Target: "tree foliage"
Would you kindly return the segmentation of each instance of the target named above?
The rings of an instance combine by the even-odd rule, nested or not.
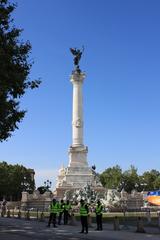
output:
[[[18,128],[18,124],[24,117],[26,111],[20,109],[20,104],[19,100],[25,93],[28,88],[32,89],[38,87],[40,83],[40,80],[29,81],[28,76],[33,63],[29,59],[29,55],[31,51],[31,45],[29,41],[24,42],[19,40],[22,30],[15,27],[11,15],[17,5],[11,3],[7,0],[0,0],[0,141],[3,141],[10,137],[12,132]]]
[[[153,170],[144,172],[142,176],[141,175],[142,183],[146,191],[155,190],[160,188],[160,172],[156,170],[152,169]]]
[[[119,184],[122,178],[122,168],[121,170],[120,166],[116,165],[116,166],[108,168],[101,174],[100,175],[100,180],[103,186],[107,187],[108,188],[117,188],[117,187]]]
[[[30,169],[28,169],[21,165],[16,164],[16,165],[7,164],[6,162],[1,162],[0,165],[0,195],[1,201],[3,197],[4,197],[8,199],[16,200],[20,200],[22,191],[27,191],[31,193],[35,188],[35,183],[33,178],[32,177]]]
[[[160,189],[160,172],[156,170],[152,169],[151,171],[147,171],[142,174],[143,175],[138,175],[138,169],[131,165],[129,169],[125,171],[121,171],[123,170],[117,165],[116,166],[108,168],[103,172],[100,175],[100,179],[103,186],[110,189],[110,188],[114,188],[120,191],[123,189],[129,193],[133,190],[142,191],[150,191]]]
[[[39,194],[44,194],[46,192],[51,192],[48,187],[44,186],[41,186],[36,189],[41,193]]]
[[[122,180],[120,184],[122,189],[123,187],[125,191],[130,192],[134,189],[137,189],[138,191],[139,181],[139,177],[137,173],[137,168],[136,168],[132,165],[131,165],[129,170],[124,171],[122,176]]]

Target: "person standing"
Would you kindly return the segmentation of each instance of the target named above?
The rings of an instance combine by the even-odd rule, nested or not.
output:
[[[59,209],[58,202],[57,203],[56,199],[53,199],[51,204],[50,207],[50,214],[48,224],[47,226],[50,227],[51,221],[53,223],[53,227],[57,227],[56,224],[56,218],[59,210],[57,209]]]
[[[61,225],[61,222],[62,216],[64,212],[64,202],[62,199],[61,202],[59,204],[59,214],[58,221],[58,225]]]
[[[95,211],[96,213],[96,217],[97,229],[95,230],[102,230],[102,217],[103,207],[100,201],[98,199]]]
[[[64,205],[64,225],[67,225],[68,224],[69,212],[71,209],[71,205],[68,199],[67,201]]]
[[[84,233],[84,230],[87,235],[88,233],[88,218],[89,210],[87,205],[83,199],[81,199],[80,204],[80,211],[81,223],[82,229],[80,233]]]

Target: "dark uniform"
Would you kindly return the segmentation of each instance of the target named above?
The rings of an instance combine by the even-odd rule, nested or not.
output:
[[[60,226],[61,222],[62,216],[64,212],[64,202],[62,199],[61,202],[59,204],[59,212],[58,223]]]
[[[81,200],[80,212],[81,220],[82,229],[80,233],[84,233],[84,230],[87,235],[88,231],[88,216],[89,210],[87,204],[83,201],[85,200]]]
[[[96,230],[102,230],[102,217],[103,207],[98,199],[97,205],[95,210],[96,214],[96,218],[97,228]]]
[[[56,217],[58,213],[58,209],[59,207],[57,201],[56,203],[56,199],[53,199],[53,200],[50,206],[50,214],[48,224],[47,226],[50,227],[51,222],[53,222],[53,227],[56,227]]]
[[[68,219],[70,215],[69,216],[69,212],[71,209],[71,203],[70,205],[69,200],[67,200],[67,201],[64,205],[64,225],[68,224]]]

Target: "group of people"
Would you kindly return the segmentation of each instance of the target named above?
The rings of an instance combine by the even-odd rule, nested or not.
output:
[[[50,227],[51,222],[53,223],[53,227],[57,227],[56,225],[57,221],[59,226],[60,225],[62,220],[62,216],[64,216],[63,221],[64,219],[64,225],[68,224],[68,219],[70,215],[71,207],[71,205],[68,199],[67,202],[65,202],[62,200],[59,202],[55,200],[57,199],[53,199],[52,203],[51,203],[49,208],[50,212],[50,214],[48,224],[47,226]],[[57,218],[58,216],[58,220]]]
[[[53,200],[50,206],[50,214],[48,224],[47,226],[50,227],[51,223],[53,223],[53,227],[57,227],[57,222],[59,226],[60,225],[62,220],[62,215],[63,217],[64,225],[68,224],[68,220],[70,216],[72,209],[72,207],[68,199],[65,203],[62,199],[59,203],[56,199],[53,199]],[[88,205],[85,200],[81,199],[80,204],[79,211],[81,220],[81,224],[82,228],[80,233],[88,233],[88,223],[89,209]],[[103,207],[100,201],[98,199],[96,206],[94,210],[96,215],[96,220],[97,226],[96,230],[102,231],[102,221]]]

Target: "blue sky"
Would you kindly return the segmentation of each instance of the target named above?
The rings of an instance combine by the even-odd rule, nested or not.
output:
[[[30,41],[32,45],[32,52],[30,56],[34,61],[30,76],[31,79],[42,78],[42,83],[39,89],[34,91],[28,91],[21,101],[21,107],[28,110],[25,119],[19,126],[19,130],[14,132],[12,138],[0,144],[0,160],[13,164],[18,163],[30,168],[34,168],[36,172],[36,183],[38,187],[47,179],[52,180],[54,185],[57,171],[63,163],[66,167],[68,163],[68,149],[71,144],[72,98],[72,85],[70,81],[70,75],[73,68],[73,60],[68,48],[85,46],[85,51],[80,64],[81,68],[87,75],[83,86],[84,102],[84,143],[89,147],[88,159],[89,165],[97,165],[97,171],[101,172],[106,168],[118,164],[125,170],[132,164],[138,168],[139,173],[152,169],[160,170],[160,69],[160,0],[83,0],[79,1],[73,0],[44,0],[17,0],[18,7],[14,13],[14,17],[16,26],[24,29],[21,39]]]

